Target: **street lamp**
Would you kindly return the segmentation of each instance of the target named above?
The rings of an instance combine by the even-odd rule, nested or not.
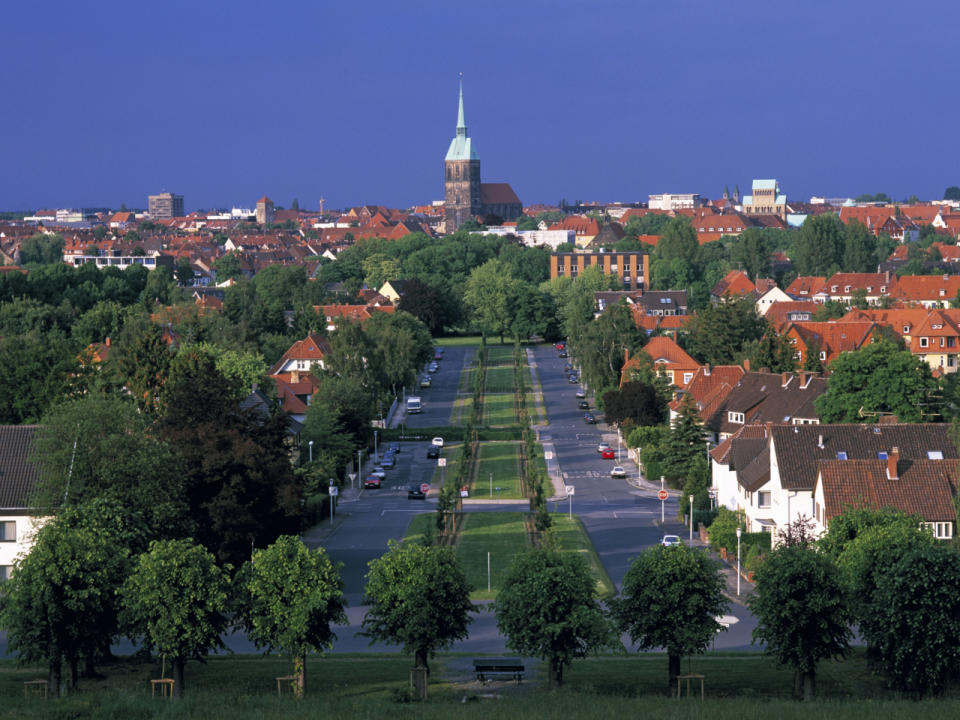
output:
[[[689,500],[689,512],[690,516],[689,533],[690,531],[689,542],[692,547],[693,535],[693,509],[694,495],[692,494],[688,496]]]
[[[739,598],[740,592],[740,576],[741,572],[740,567],[740,562],[741,540],[742,529],[738,526],[736,529],[737,545],[737,595]]]
[[[375,464],[379,462],[378,451],[378,431],[374,429],[375,452],[374,460]]]
[[[313,439],[308,442],[309,456],[309,462],[313,463],[312,462],[312,452],[314,443]]]

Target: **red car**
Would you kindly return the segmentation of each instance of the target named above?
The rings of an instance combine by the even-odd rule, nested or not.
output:
[[[612,450],[612,448],[607,448],[601,451],[601,457],[604,459],[615,459],[615,451]]]
[[[364,488],[381,489],[381,478],[376,475],[370,475],[365,479],[364,484]]]
[[[559,342],[555,344],[555,348],[557,351],[564,350],[565,348],[565,343],[563,342]]]

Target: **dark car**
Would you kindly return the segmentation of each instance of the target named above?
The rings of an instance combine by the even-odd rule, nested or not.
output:
[[[583,419],[586,424],[596,424],[596,419],[593,414],[588,412],[584,414]]]
[[[435,459],[440,458],[442,448],[432,445],[427,449],[426,457],[429,459]]]
[[[568,377],[568,382],[571,384],[578,384],[579,382],[579,378],[574,374],[570,374]]]
[[[401,452],[401,445],[398,441],[394,441],[389,444],[388,451],[394,454]]]
[[[560,352],[559,350],[558,357],[561,358],[567,358],[568,354],[565,350],[561,350]]]
[[[588,410],[589,408],[589,402],[585,400],[580,400],[578,403],[578,408],[584,410]]]
[[[429,485],[425,483],[423,484],[418,484],[414,483],[409,485],[407,489],[408,491],[408,499],[426,499],[427,494],[429,491]]]
[[[381,465],[386,468],[391,468],[395,466],[396,462],[395,456],[389,452],[382,457],[381,461]]]
[[[434,361],[440,361],[443,359],[443,355],[440,351],[436,351],[438,352],[435,352],[433,357]]]
[[[364,488],[373,489],[377,489],[381,488],[381,477],[374,475],[370,475],[365,479],[364,484]]]

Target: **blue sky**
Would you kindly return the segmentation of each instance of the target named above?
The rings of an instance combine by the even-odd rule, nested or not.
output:
[[[34,0],[5,6],[0,125],[0,209],[79,206],[145,206],[147,194],[167,190],[184,194],[187,210],[252,204],[265,193],[283,207],[296,197],[303,208],[315,208],[321,195],[329,208],[371,203],[402,207],[442,198],[442,160],[456,124],[457,72],[464,72],[466,117],[487,181],[509,181],[526,204],[567,200],[642,200],[654,192],[697,192],[717,198],[726,185],[748,189],[752,178],[776,177],[789,198],[884,191],[896,197],[940,198],[946,185],[960,185],[957,133],[960,104],[952,48],[959,10],[949,1],[738,0],[731,2],[613,0],[349,1],[283,2],[172,0],[155,3],[103,0],[87,3]]]

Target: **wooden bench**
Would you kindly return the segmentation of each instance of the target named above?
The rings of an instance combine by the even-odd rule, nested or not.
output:
[[[298,681],[299,677],[298,675],[290,675],[286,676],[275,677],[277,688],[278,696],[282,696],[284,683],[288,686],[292,692],[294,691],[292,686],[294,682]]]
[[[499,657],[473,659],[474,668],[477,680],[484,683],[492,677],[506,676],[512,678],[519,685],[525,672],[525,668],[522,662],[517,658]]]
[[[175,680],[171,678],[162,678],[160,679],[151,679],[151,696],[155,696],[159,687],[160,697],[166,697],[173,698]]]

